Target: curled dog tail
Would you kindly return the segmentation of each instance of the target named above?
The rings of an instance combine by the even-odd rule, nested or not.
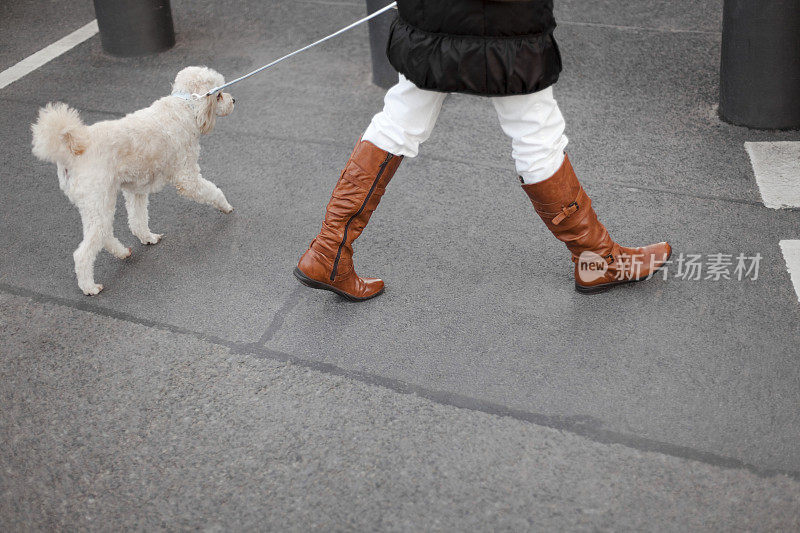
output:
[[[42,160],[63,165],[68,167],[76,156],[80,156],[88,147],[88,136],[87,127],[81,120],[77,111],[62,103],[48,103],[45,107],[40,109],[37,122],[31,125],[33,137],[32,144],[32,151],[35,156]]]

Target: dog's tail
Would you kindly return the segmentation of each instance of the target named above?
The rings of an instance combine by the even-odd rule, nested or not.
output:
[[[88,147],[88,136],[87,127],[81,120],[77,111],[62,103],[50,103],[40,109],[37,122],[31,125],[33,137],[32,144],[32,152],[39,159],[69,167],[76,157],[81,155]]]

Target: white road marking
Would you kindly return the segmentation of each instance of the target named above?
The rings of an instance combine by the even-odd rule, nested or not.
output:
[[[0,73],[0,89],[2,89],[52,60],[98,33],[98,28],[97,21],[94,20],[59,40],[31,55],[5,70]]]
[[[793,285],[799,302],[800,302],[800,240],[781,240],[779,244],[782,250]]]
[[[745,142],[745,148],[750,157],[758,186],[764,203],[766,207],[776,209],[791,207],[800,207],[800,142]]]

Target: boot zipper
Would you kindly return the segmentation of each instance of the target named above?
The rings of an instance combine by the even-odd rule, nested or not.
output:
[[[378,173],[364,201],[356,213],[349,218],[344,229],[342,241],[339,246],[337,252],[330,277],[330,281],[333,282],[336,276],[337,271],[343,246],[345,245],[349,226],[354,219],[362,213],[380,180],[389,162],[392,158],[393,154],[389,153],[384,161],[380,166]]]

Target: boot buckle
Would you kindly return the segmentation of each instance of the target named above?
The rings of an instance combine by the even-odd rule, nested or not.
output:
[[[575,200],[567,206],[562,208],[560,213],[551,220],[552,224],[557,225],[559,224],[577,211],[579,210],[579,206]]]

